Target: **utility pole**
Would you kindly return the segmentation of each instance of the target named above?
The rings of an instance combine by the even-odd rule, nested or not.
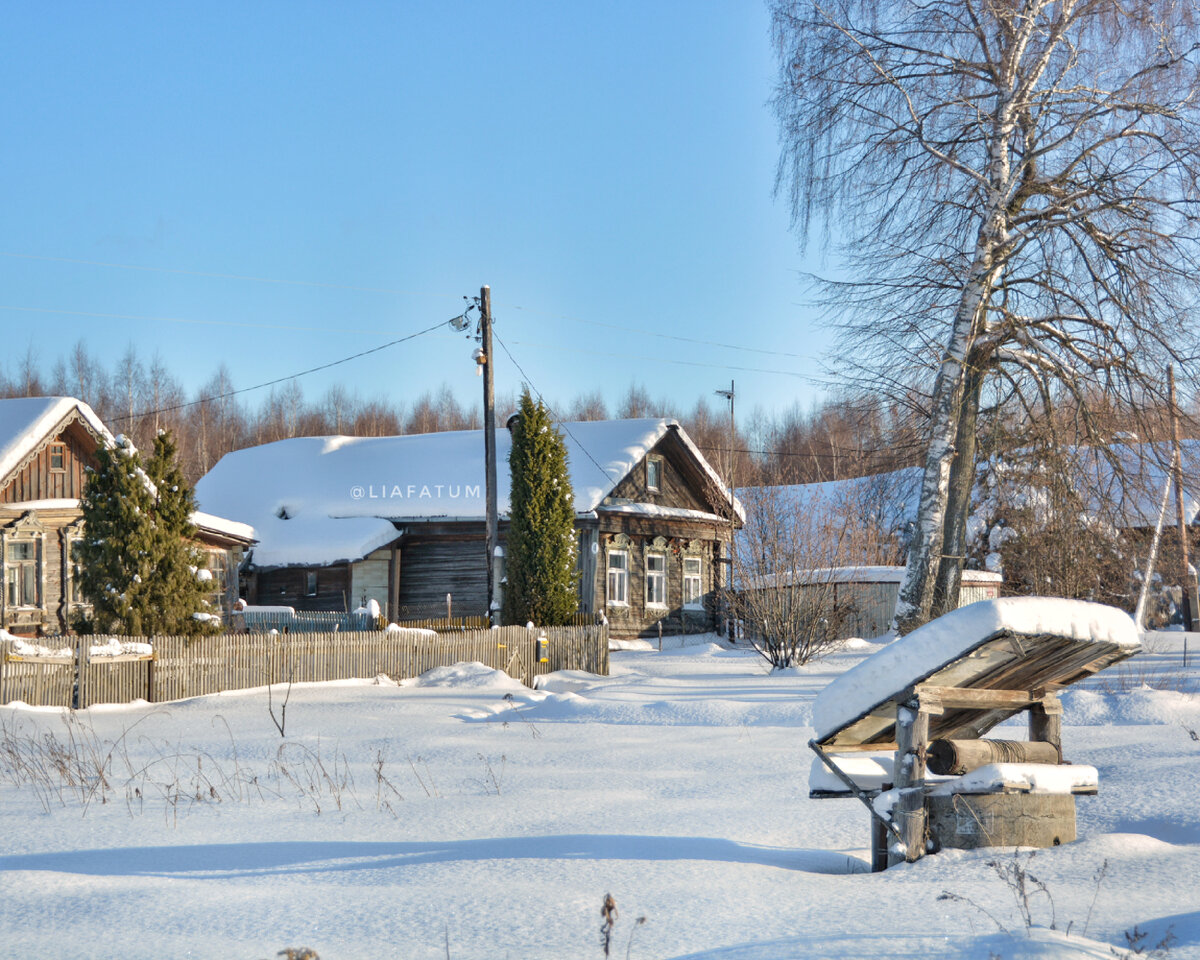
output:
[[[734,446],[736,433],[735,418],[735,382],[731,379],[730,389],[726,390],[716,390],[716,394],[728,400],[729,404],[730,421],[728,485],[730,497],[729,507],[730,517],[729,557],[727,563],[727,579],[726,610],[730,620],[730,639],[734,640],[732,624],[732,591],[734,583],[735,540],[736,530],[736,512],[734,508],[735,486],[735,451]]]
[[[486,526],[488,621],[490,627],[498,624],[500,609],[496,571],[496,551],[498,546],[497,475],[494,403],[494,385],[492,356],[492,324],[490,286],[483,285],[480,294],[480,337],[482,356],[478,360],[482,368],[484,397],[484,416],[483,425],[485,445],[486,501]]]
[[[1177,405],[1174,367],[1172,363],[1168,368],[1169,404],[1172,429],[1172,467],[1175,490],[1176,511],[1180,542],[1181,566],[1180,579],[1181,595],[1184,611],[1184,629],[1190,631],[1197,631],[1200,608],[1196,578],[1192,575],[1189,560],[1188,530],[1183,499],[1182,462],[1179,429],[1179,414]]]

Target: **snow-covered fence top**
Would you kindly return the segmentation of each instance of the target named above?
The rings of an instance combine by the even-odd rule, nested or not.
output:
[[[835,679],[817,697],[813,707],[813,723],[819,744],[834,749],[889,742],[893,735],[897,703],[916,684],[996,690],[1033,690],[1044,685],[1067,685],[1138,652],[1140,638],[1131,616],[1118,609],[1090,602],[1048,598],[1007,598],[980,601],[947,614],[899,639]],[[1024,708],[1015,704],[1010,710],[990,707],[985,711],[952,710],[936,721],[940,729],[930,736],[947,736],[958,727],[970,725],[974,737]]]
[[[20,701],[32,706],[86,707],[96,703],[126,703],[136,699],[159,702],[288,682],[315,682],[387,675],[395,680],[417,676],[432,668],[462,662],[479,662],[530,684],[535,676],[558,670],[579,670],[599,674],[608,673],[608,633],[605,625],[533,629],[510,627],[442,635],[427,630],[399,628],[376,632],[297,633],[284,635],[228,634],[197,638],[155,637],[150,655],[114,655],[115,649],[144,645],[143,638],[60,638],[52,649],[19,648],[15,639],[0,639],[0,704]]]

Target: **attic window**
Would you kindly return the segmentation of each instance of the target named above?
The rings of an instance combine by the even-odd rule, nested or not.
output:
[[[646,463],[646,483],[648,491],[659,491],[661,488],[663,462],[661,457],[648,457]]]
[[[54,471],[65,471],[66,467],[66,453],[65,444],[57,443],[49,445],[49,453],[50,469]]]

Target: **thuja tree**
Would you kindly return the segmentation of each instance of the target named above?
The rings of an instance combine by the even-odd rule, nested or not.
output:
[[[196,575],[203,557],[188,541],[197,532],[188,519],[194,506],[192,489],[185,483],[175,457],[175,446],[168,434],[156,438],[154,454],[144,466],[136,449],[126,437],[119,438],[116,448],[101,447],[97,453],[98,466],[89,472],[80,504],[86,532],[78,548],[80,592],[91,606],[91,615],[76,625],[80,630],[134,636],[165,635],[195,635],[215,629],[206,617],[196,619],[195,614],[208,614],[205,585]]]
[[[510,521],[506,552],[507,581],[504,592],[503,616],[505,623],[565,624],[577,609],[576,576],[576,549],[573,500],[565,445],[543,403],[533,401],[527,388],[522,393],[518,417],[514,426],[509,460],[512,479]]]

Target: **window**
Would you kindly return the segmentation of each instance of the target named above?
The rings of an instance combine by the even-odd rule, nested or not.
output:
[[[68,550],[69,572],[68,603],[81,604],[87,602],[82,594],[80,582],[82,567],[79,558],[79,549],[83,539],[73,536],[69,541]]]
[[[201,575],[201,579],[208,581],[209,590],[207,599],[214,610],[223,610],[226,604],[226,592],[229,585],[229,573],[228,554],[223,550],[207,550],[206,555],[206,564],[207,576]]]
[[[49,451],[50,469],[54,471],[65,471],[66,467],[66,452],[64,444],[50,444]]]
[[[661,489],[663,460],[659,457],[649,457],[646,462],[647,489],[651,491],[658,491]]]
[[[611,605],[628,606],[628,594],[629,556],[626,551],[610,551],[608,555],[607,588],[607,602]]]
[[[684,607],[698,608],[702,606],[702,574],[701,559],[697,557],[685,557],[683,561],[683,603]]]
[[[38,598],[39,576],[37,543],[31,540],[8,543],[5,554],[6,580],[6,593],[8,605],[16,607],[35,607],[39,605]]]
[[[318,575],[316,570],[308,570],[305,575],[305,596],[314,597],[317,595],[317,577]]]
[[[666,557],[662,554],[646,554],[646,606],[666,606]]]

